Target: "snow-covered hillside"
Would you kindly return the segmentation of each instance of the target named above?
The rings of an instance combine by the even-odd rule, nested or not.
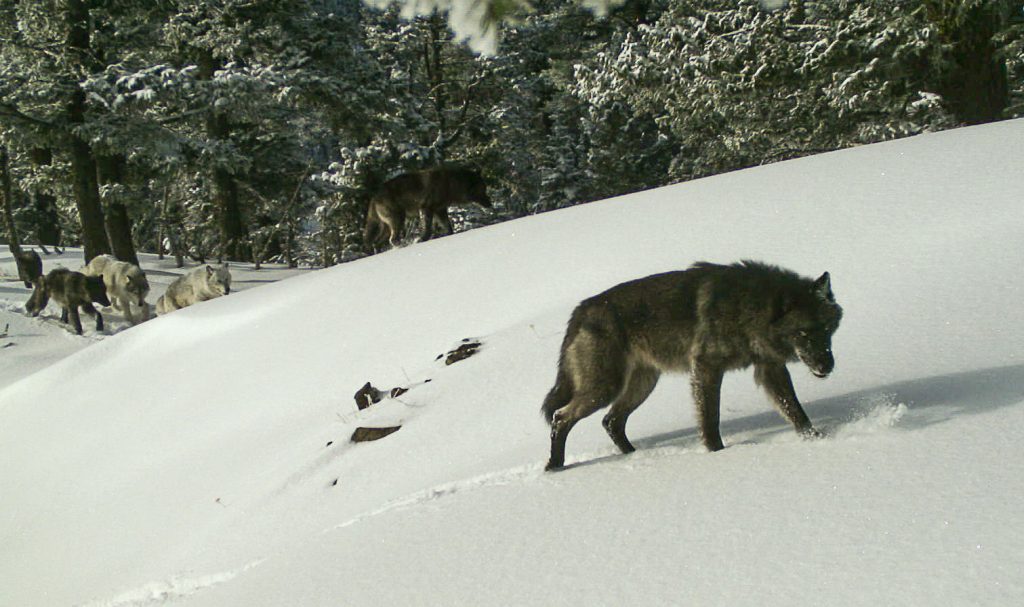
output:
[[[264,285],[186,309],[105,338],[0,391],[0,605],[674,605],[1018,604],[1024,600],[1024,440],[1024,305],[1023,120],[854,149],[645,192],[485,228]],[[686,377],[666,378],[629,422],[637,453],[620,456],[594,416],[580,423],[568,440],[568,471],[544,474],[549,438],[538,407],[552,383],[565,321],[576,302],[620,281],[705,260],[728,262],[744,258],[763,259],[814,277],[827,269],[846,315],[834,341],[837,371],[825,381],[792,364],[795,386],[811,418],[832,435],[822,441],[801,441],[772,409],[747,372],[728,375],[723,390],[723,451],[709,455],[699,443]],[[367,380],[379,388],[412,387],[407,393],[358,412],[352,396]],[[434,358],[469,337],[483,339],[480,354],[448,367]],[[378,442],[354,444],[347,440],[357,426],[403,426]]]

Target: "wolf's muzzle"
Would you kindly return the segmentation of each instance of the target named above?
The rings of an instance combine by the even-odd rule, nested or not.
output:
[[[815,361],[816,364],[810,367],[812,374],[820,378],[825,378],[834,370],[835,360],[830,350],[819,360]]]

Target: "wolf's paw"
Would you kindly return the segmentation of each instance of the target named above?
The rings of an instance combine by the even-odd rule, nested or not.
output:
[[[814,440],[827,438],[828,434],[825,432],[811,426],[810,428],[800,431],[800,436],[806,440]]]

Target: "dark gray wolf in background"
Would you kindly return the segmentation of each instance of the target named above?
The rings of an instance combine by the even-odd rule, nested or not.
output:
[[[551,426],[550,470],[564,466],[566,437],[576,422],[604,407],[612,405],[602,424],[616,445],[624,454],[635,450],[625,434],[626,419],[650,395],[663,371],[689,372],[704,445],[712,452],[723,448],[719,427],[721,381],[725,372],[754,365],[755,380],[765,389],[782,415],[805,437],[819,437],[797,398],[785,363],[801,360],[817,377],[826,377],[835,367],[830,342],[843,314],[832,293],[828,272],[814,281],[774,266],[748,261],[732,265],[697,263],[689,269],[659,274],[621,284],[580,303],[571,315],[561,350],[556,381],[541,409]]]
[[[93,306],[94,302],[107,307],[112,305],[106,294],[106,290],[102,277],[90,276],[63,268],[56,268],[36,282],[35,290],[26,305],[27,311],[34,317],[38,316],[52,298],[62,306],[61,322],[72,324],[78,334],[83,334],[79,313],[79,309],[96,318],[96,331],[103,331],[103,317]]]
[[[144,301],[150,290],[150,286],[144,272],[140,267],[134,264],[117,260],[114,256],[104,254],[95,256],[81,272],[88,276],[100,276],[105,284],[108,296],[112,302],[114,308],[123,312],[130,324],[134,325],[149,319],[149,305]],[[133,305],[138,306],[142,317],[138,320],[131,310]]]
[[[16,250],[12,246],[11,251],[15,259],[19,277],[24,283],[26,288],[33,288],[35,283],[43,274],[43,270],[42,261],[38,253],[33,250]]]
[[[449,206],[475,203],[489,209],[492,205],[487,193],[484,179],[478,171],[462,167],[442,167],[402,174],[387,181],[372,196],[369,204],[364,232],[364,246],[368,252],[378,243],[387,238],[392,247],[397,246],[403,237],[406,214],[416,212],[420,214],[422,229],[421,241],[429,240],[433,234],[433,223],[438,220],[450,235],[453,230],[447,210]]]

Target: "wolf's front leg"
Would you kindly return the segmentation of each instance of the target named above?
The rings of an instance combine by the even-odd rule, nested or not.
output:
[[[70,323],[74,328],[77,334],[82,335],[83,331],[77,306],[70,307],[64,307],[62,314],[62,321],[66,323],[70,320]]]
[[[135,325],[137,321],[134,316],[132,310],[132,305],[130,300],[126,298],[126,299],[120,301],[124,314],[125,318],[131,325]],[[111,298],[112,303],[116,299]]]
[[[722,381],[724,373],[722,369],[716,366],[698,361],[693,364],[691,371],[691,387],[699,419],[703,443],[709,451],[716,451],[724,448],[720,432],[720,394]]]
[[[439,212],[435,214],[437,219],[448,235],[453,234],[453,227],[450,216],[446,208],[442,208]]]
[[[779,411],[794,427],[799,434],[811,438],[819,438],[823,435],[814,428],[798,399],[788,370],[784,364],[760,364],[755,366],[755,379],[766,391]]]
[[[430,240],[433,232],[433,213],[425,206],[420,209],[422,232],[420,240],[422,242]]]
[[[91,316],[95,316],[96,331],[99,332],[103,330],[103,319],[101,313],[90,303],[85,303],[81,305],[82,310]],[[79,330],[80,334],[81,330]]]

